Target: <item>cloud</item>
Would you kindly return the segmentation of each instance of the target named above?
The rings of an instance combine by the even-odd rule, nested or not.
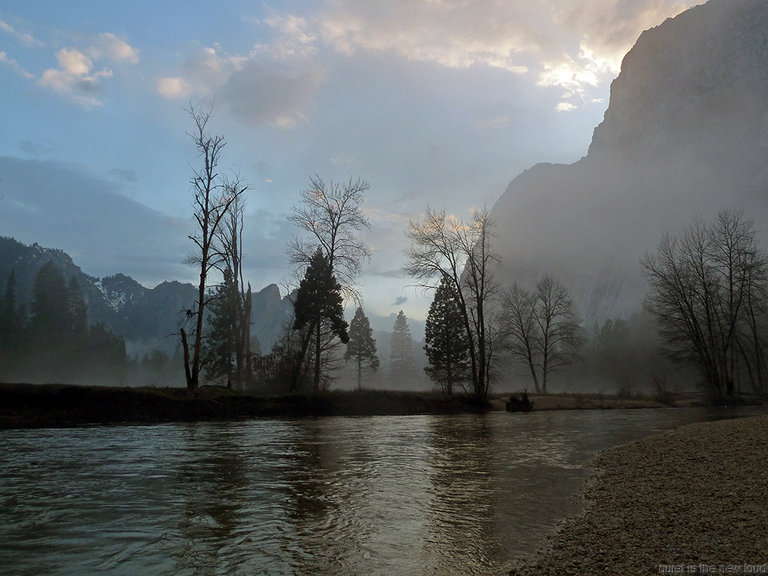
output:
[[[588,0],[575,3],[570,0],[487,2],[483,0],[394,0],[385,3],[361,2],[354,0],[327,0],[311,17],[273,11],[263,18],[248,21],[258,28],[259,40],[248,53],[229,54],[220,44],[204,47],[192,55],[176,70],[155,80],[157,93],[169,100],[186,98],[211,99],[223,103],[233,115],[252,124],[291,129],[310,121],[314,99],[327,80],[326,66],[333,66],[340,56],[350,58],[360,53],[381,55],[456,70],[479,67],[517,75],[527,75],[538,88],[561,90],[557,111],[572,110],[599,97],[594,91],[602,88],[617,73],[621,58],[643,29],[704,0]],[[502,114],[474,124],[480,130],[504,126],[509,118]]]
[[[158,93],[168,99],[193,96],[197,98],[210,98],[221,104],[238,118],[256,125],[271,125],[285,129],[290,129],[307,120],[306,111],[309,107],[313,96],[326,77],[322,68],[312,65],[286,66],[275,62],[272,56],[260,47],[247,56],[236,55],[230,56],[220,49],[207,47],[198,52],[182,66],[182,75],[160,78],[157,82]]]
[[[398,296],[393,303],[392,306],[396,306],[394,307],[400,306],[404,304],[408,301],[408,298],[403,296]]]
[[[531,73],[541,88],[555,87],[563,90],[563,100],[573,107],[592,100],[591,90],[617,75],[622,58],[642,31],[705,0],[592,0],[576,2],[570,0],[491,2],[480,0],[441,0],[429,1],[395,0],[385,3],[363,3],[350,0],[337,0],[330,4],[319,25],[323,40],[342,54],[352,55],[358,51],[393,53],[405,59],[458,69],[479,66],[498,69],[517,74]]]
[[[556,107],[557,111],[573,110],[584,103],[594,101],[591,89],[605,83],[619,73],[622,59],[643,31],[662,22],[666,18],[675,16],[694,5],[701,4],[705,0],[596,0],[576,3],[565,0],[554,0],[549,3],[553,9],[552,26],[565,41],[561,43],[553,42],[542,61],[537,77],[537,84],[542,87],[557,87],[563,91],[562,100]]]
[[[477,129],[482,130],[506,126],[510,123],[511,119],[509,116],[500,116],[498,117],[492,118],[485,120],[476,122],[474,126]]]
[[[234,72],[227,81],[221,92],[224,102],[236,116],[255,124],[271,123],[282,128],[292,128],[307,119],[305,112],[309,106],[312,96],[324,80],[323,72],[316,68],[292,72],[251,60]]]
[[[25,70],[13,59],[8,56],[6,52],[0,50],[0,63],[4,64],[11,68],[15,72],[27,79],[30,80],[34,78],[34,75],[30,73]]]
[[[113,71],[107,67],[95,69],[97,63],[105,62],[118,63],[124,62],[134,64],[140,60],[138,51],[111,33],[104,33],[95,38],[93,42],[81,49],[73,47],[65,47],[58,50],[55,55],[60,67],[46,69],[36,84],[59,94],[67,95],[87,109],[102,105],[99,94],[104,91],[103,79],[114,77]]]
[[[530,28],[517,26],[515,22],[506,18],[507,4],[447,0],[439,2],[413,2],[409,0],[396,0],[385,3],[360,3],[347,0],[339,0],[331,5],[330,10],[323,16],[320,28],[323,39],[341,53],[350,55],[359,50],[374,52],[391,52],[408,60],[433,63],[449,68],[467,68],[478,64],[515,73],[525,73],[528,69],[520,54],[535,50],[537,44],[536,33]]]
[[[44,43],[33,37],[30,33],[17,31],[14,27],[4,20],[0,18],[0,30],[13,37],[21,44],[28,47],[44,46]]]
[[[37,243],[66,250],[88,274],[103,276],[122,272],[130,275],[145,285],[153,285],[165,279],[192,279],[194,271],[181,264],[192,246],[187,237],[192,225],[184,219],[171,218],[124,196],[120,183],[95,176],[79,166],[46,160],[23,160],[18,158],[0,157],[0,195],[5,197],[3,208],[0,212],[0,226],[4,233],[24,243]]]
[[[157,91],[160,95],[169,100],[185,99],[188,98],[192,91],[191,85],[181,77],[162,77],[157,79],[156,84]]]
[[[331,163],[335,166],[349,166],[355,164],[357,161],[355,157],[345,152],[341,152],[330,159]]]
[[[90,55],[96,59],[106,59],[115,62],[127,62],[133,64],[137,64],[140,60],[139,55],[139,51],[112,33],[102,33],[88,49]]]
[[[268,43],[254,45],[254,52],[264,52],[277,60],[289,60],[299,58],[306,58],[317,54],[318,50],[316,43],[317,35],[311,31],[307,20],[292,14],[281,15],[275,13],[262,20],[256,20],[255,23],[265,25],[275,33],[275,38]]]
[[[565,101],[561,101],[556,105],[555,110],[558,112],[568,112],[577,109],[576,105],[570,102]]]

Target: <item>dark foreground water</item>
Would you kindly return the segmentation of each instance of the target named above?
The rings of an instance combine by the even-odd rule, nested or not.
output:
[[[681,410],[579,411],[509,414],[336,418],[0,431],[0,574],[348,574],[504,574],[511,560],[535,550],[560,519],[581,509],[577,496],[589,475],[588,464],[597,451],[688,422],[737,415],[730,409],[685,409]]]

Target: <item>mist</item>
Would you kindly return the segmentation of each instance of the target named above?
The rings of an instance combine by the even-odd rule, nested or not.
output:
[[[753,222],[764,247],[768,237],[768,203],[766,197],[768,138],[768,76],[764,72],[765,46],[762,36],[768,15],[763,3],[743,2],[737,10],[722,2],[692,9],[658,27],[643,33],[623,62],[621,73],[612,84],[610,104],[585,157],[570,165],[538,164],[513,180],[491,211],[501,264],[498,274],[503,283],[531,284],[548,273],[570,287],[586,328],[614,317],[627,319],[640,310],[647,288],[638,262],[645,253],[656,249],[664,233],[676,234],[695,218],[710,220],[722,209],[742,210]],[[720,30],[742,30],[737,42]]]

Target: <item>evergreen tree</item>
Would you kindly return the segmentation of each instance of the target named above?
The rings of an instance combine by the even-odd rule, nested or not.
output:
[[[390,342],[390,376],[393,382],[399,382],[412,376],[414,371],[415,366],[413,356],[413,342],[404,312],[401,309],[393,324],[393,332]]]
[[[35,278],[29,323],[22,356],[25,367],[25,374],[37,379],[54,380],[61,382],[71,382],[88,378],[103,378],[117,375],[119,380],[127,363],[123,338],[114,335],[102,325],[87,326],[87,308],[74,277],[68,281],[53,262],[47,262],[39,270]]]
[[[349,339],[347,331],[348,325],[343,316],[341,286],[333,274],[329,260],[319,247],[312,257],[297,292],[294,304],[294,329],[299,330],[309,327],[302,340],[302,351],[306,352],[311,340],[314,340],[314,357],[313,388],[316,393],[320,390],[323,334],[325,327],[330,334],[337,337],[345,344]],[[298,381],[299,372],[295,373],[294,383]]]
[[[13,372],[15,366],[18,362],[18,355],[21,347],[23,334],[23,316],[17,304],[15,270],[12,270],[6,283],[5,291],[0,302],[0,376],[6,377],[9,373]]]
[[[227,387],[231,388],[235,379],[235,371],[240,334],[241,302],[239,292],[230,271],[225,270],[223,283],[217,287],[210,299],[208,323],[209,327],[206,339],[203,346],[203,362],[207,378],[213,380],[220,378],[226,378]]]
[[[468,380],[470,376],[468,369],[469,364],[468,341],[460,309],[446,281],[442,280],[437,289],[427,317],[425,331],[425,349],[429,363],[425,370],[432,380],[441,386],[444,393],[451,394],[454,390],[454,386]]]
[[[42,266],[36,274],[32,292],[30,327],[34,338],[44,340],[60,340],[66,337],[70,323],[68,313],[70,309],[66,283],[64,276],[54,263],[49,261]]]
[[[83,349],[78,358],[80,364],[75,368],[79,379],[88,378],[96,378],[99,382],[111,381],[117,384],[123,384],[128,366],[128,360],[123,337],[114,334],[103,324],[99,323],[88,327]]]
[[[346,360],[353,359],[357,369],[357,387],[361,390],[362,373],[363,367],[367,365],[374,371],[378,370],[379,360],[376,353],[376,345],[372,330],[368,318],[363,311],[362,307],[358,307],[352,320],[349,327],[349,341],[346,348],[345,357]]]
[[[74,331],[80,324],[79,320],[81,308],[75,301],[75,296],[69,292],[76,285],[68,284],[64,276],[54,263],[49,261],[40,268],[35,277],[31,306],[31,313],[25,359],[29,373],[35,377],[43,379],[55,379],[59,381],[67,381],[72,378],[78,344],[82,343],[82,334]]]

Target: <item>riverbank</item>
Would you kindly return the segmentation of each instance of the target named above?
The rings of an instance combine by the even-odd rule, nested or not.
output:
[[[335,391],[318,394],[267,395],[233,391],[218,387],[203,387],[192,393],[183,388],[143,388],[88,386],[53,384],[0,384],[0,428],[51,427],[121,423],[149,423],[220,420],[261,417],[294,417],[441,414],[504,411],[508,395],[492,397],[481,403],[466,395],[444,395],[439,393],[374,390],[352,391]],[[682,398],[667,404],[643,398],[631,398],[594,394],[531,395],[534,411],[550,410],[628,409],[701,406],[712,404],[701,398]],[[754,402],[738,399],[741,404]]]
[[[535,411],[555,410],[588,410],[613,409],[680,408],[702,407],[718,405],[723,406],[768,406],[768,397],[753,395],[743,395],[735,397],[714,399],[703,394],[671,394],[663,401],[645,396],[635,396],[629,397],[616,395],[579,393],[556,393],[552,394],[529,394],[529,398]]]
[[[443,414],[477,412],[490,409],[490,404],[479,404],[470,397],[456,395],[451,396],[429,393],[377,391],[349,391],[318,394],[260,395],[234,392],[224,388],[204,387],[193,393],[181,388],[136,388],[41,384],[0,384],[0,428],[55,427],[94,424],[129,423],[149,423],[218,420],[259,417],[290,417],[431,414]]]
[[[585,495],[589,504],[585,514],[565,522],[548,547],[509,573],[516,575],[652,574],[674,573],[697,574],[740,574],[768,572],[768,526],[763,519],[768,506],[768,473],[764,467],[768,457],[768,415],[689,425],[601,453],[595,462],[598,473]]]

